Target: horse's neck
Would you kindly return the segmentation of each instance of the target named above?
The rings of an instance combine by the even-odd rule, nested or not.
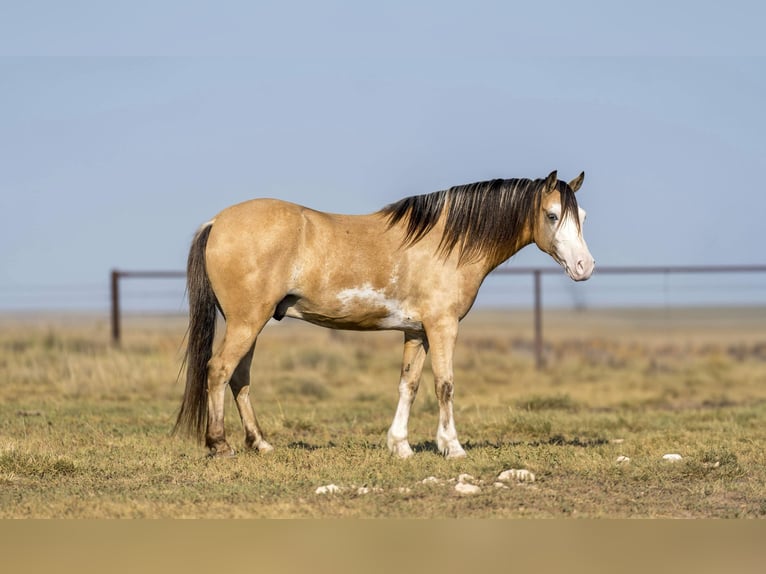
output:
[[[488,274],[497,267],[509,259],[519,251],[534,242],[531,233],[525,231],[506,245],[494,256],[489,255],[483,259],[482,263],[486,274]]]

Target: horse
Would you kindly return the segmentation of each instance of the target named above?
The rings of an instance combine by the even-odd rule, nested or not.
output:
[[[574,195],[584,181],[584,172],[568,183],[558,180],[556,170],[543,179],[493,179],[402,199],[366,216],[330,214],[276,199],[253,199],[227,208],[196,231],[186,264],[189,319],[185,357],[186,377],[184,393],[173,432],[184,430],[206,444],[210,456],[232,456],[236,453],[226,440],[224,425],[225,386],[230,385],[244,430],[246,447],[264,453],[274,449],[265,439],[249,399],[250,373],[256,340],[269,319],[297,318],[326,328],[353,330],[397,330],[403,332],[404,342],[396,411],[386,439],[388,449],[401,459],[414,455],[408,440],[408,419],[419,385],[424,362],[429,349],[439,410],[436,443],[439,452],[449,458],[465,457],[453,418],[453,356],[459,324],[471,308],[486,275],[525,246],[534,243],[561,265],[573,281],[589,279],[596,265],[583,237],[582,228],[586,215]],[[225,319],[225,334],[214,353],[213,349],[217,312]]]

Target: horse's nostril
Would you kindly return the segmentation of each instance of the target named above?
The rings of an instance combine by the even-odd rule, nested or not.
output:
[[[576,266],[578,272],[583,272],[584,270],[584,265],[582,260],[578,260]]]

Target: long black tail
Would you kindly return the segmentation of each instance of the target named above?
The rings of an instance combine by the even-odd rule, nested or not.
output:
[[[212,224],[207,224],[199,230],[192,241],[187,264],[187,290],[189,302],[189,323],[187,337],[187,345],[184,361],[186,368],[186,381],[183,399],[173,432],[175,435],[181,429],[202,441],[206,429],[207,415],[207,365],[211,358],[215,330],[217,301],[207,275],[205,259],[206,247]]]

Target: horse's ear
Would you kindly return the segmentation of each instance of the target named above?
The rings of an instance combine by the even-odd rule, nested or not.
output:
[[[575,192],[577,192],[580,188],[584,180],[584,172],[585,171],[581,172],[579,176],[578,176],[570,182],[569,183],[570,188]]]
[[[557,176],[557,170],[553,170],[548,176],[545,181],[544,186],[545,193],[549,193],[555,190],[558,181]]]

